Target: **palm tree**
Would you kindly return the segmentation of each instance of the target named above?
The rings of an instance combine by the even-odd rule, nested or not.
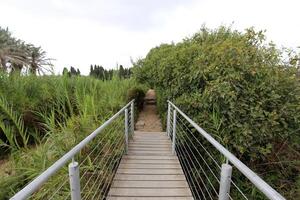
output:
[[[51,72],[52,68],[51,59],[46,57],[46,52],[40,47],[36,47],[31,44],[26,44],[23,40],[18,40],[11,36],[11,34],[7,28],[3,30],[0,26],[0,69],[6,73],[10,67],[10,72],[21,72],[23,68],[27,68],[31,74],[42,73],[46,71]]]
[[[8,29],[2,29],[0,26],[0,67],[3,71],[7,71],[9,64],[12,65],[24,65],[26,62],[26,57],[24,56],[24,52],[19,48],[20,40],[17,40],[11,37],[11,35]]]
[[[54,60],[46,57],[46,52],[40,47],[35,47],[32,45],[30,45],[29,51],[28,62],[30,73],[35,74],[38,72],[39,73],[45,73],[45,71],[51,72],[52,70],[52,65],[51,61]]]

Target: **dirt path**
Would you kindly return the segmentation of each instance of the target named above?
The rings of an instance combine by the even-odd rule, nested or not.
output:
[[[138,120],[136,124],[136,131],[155,132],[160,132],[162,131],[162,127],[160,119],[157,113],[156,100],[156,98],[155,91],[151,89],[147,91],[145,98],[145,102],[143,110],[140,112]]]

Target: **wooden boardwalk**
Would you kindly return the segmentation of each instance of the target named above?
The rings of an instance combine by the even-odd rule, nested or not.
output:
[[[129,150],[127,155],[124,155],[119,166],[108,195],[108,200],[151,200],[149,199],[158,200],[188,200],[193,199],[192,195],[178,159],[177,156],[172,154],[171,149],[171,142],[167,137],[165,132],[140,132],[136,131],[133,138],[129,143]]]

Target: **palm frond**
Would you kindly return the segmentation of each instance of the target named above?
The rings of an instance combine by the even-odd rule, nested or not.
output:
[[[8,120],[12,123],[16,130],[16,133],[19,135],[14,136],[14,139],[17,146],[20,147],[20,144],[18,144],[18,136],[20,136],[22,140],[22,145],[25,147],[27,147],[28,139],[29,139],[29,135],[27,134],[27,130],[24,125],[24,122],[21,115],[19,115],[15,112],[14,112],[12,108],[8,103],[3,97],[0,97],[0,111],[6,118]],[[2,127],[5,128],[5,126]],[[9,130],[7,129],[6,129],[7,131]]]

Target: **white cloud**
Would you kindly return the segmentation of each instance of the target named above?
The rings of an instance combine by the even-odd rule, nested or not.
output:
[[[266,29],[268,38],[273,40],[280,46],[282,45],[295,48],[300,45],[300,12],[296,12],[300,5],[297,0],[273,1],[262,1],[258,0],[246,1],[231,0],[225,1],[217,0],[187,1],[160,1],[156,0],[150,1],[129,0],[125,1],[118,0],[106,1],[89,0],[85,1],[57,0],[40,1],[34,0],[24,1],[18,0],[4,1],[0,0],[0,26],[4,27],[8,26],[15,36],[29,42],[42,46],[48,53],[49,57],[55,58],[56,71],[61,72],[63,67],[75,66],[79,68],[84,74],[88,74],[90,64],[100,64],[107,68],[115,67],[117,63],[130,66],[130,57],[134,58],[143,57],[153,47],[163,42],[177,41],[196,32],[204,22],[209,27],[213,28],[223,24],[230,24],[234,22],[233,27],[242,30],[247,27],[254,26],[259,29]]]

